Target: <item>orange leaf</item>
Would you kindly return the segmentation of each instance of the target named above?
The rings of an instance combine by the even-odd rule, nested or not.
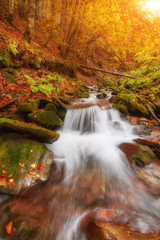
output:
[[[14,175],[12,174],[11,174],[7,177],[10,178]]]
[[[2,171],[5,175],[8,171],[4,169],[3,171],[2,169]]]
[[[2,167],[3,168],[6,166],[3,164]]]
[[[10,221],[6,227],[6,230],[8,234],[11,234],[13,223],[13,221]]]

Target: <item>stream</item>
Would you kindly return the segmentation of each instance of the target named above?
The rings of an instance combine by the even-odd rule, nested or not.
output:
[[[93,221],[105,223],[128,224],[130,225],[131,230],[143,233],[160,233],[160,200],[159,196],[160,191],[155,195],[150,192],[150,186],[146,186],[139,178],[134,168],[130,164],[123,153],[118,146],[124,142],[132,143],[138,136],[133,131],[134,126],[122,119],[118,111],[114,109],[102,106],[102,101],[97,102],[94,90],[89,99],[83,99],[73,104],[72,108],[67,111],[64,122],[64,126],[59,130],[60,138],[54,144],[47,144],[47,147],[54,152],[54,159],[50,179],[46,182],[33,187],[25,192],[23,196],[15,197],[4,201],[0,209],[1,213],[0,226],[5,225],[7,216],[13,219],[17,217],[16,227],[20,233],[23,229],[25,233],[14,239],[32,239],[55,240],[86,240],[91,238],[87,236],[86,231],[89,222]],[[160,171],[160,167],[153,164],[143,171]],[[25,230],[26,225],[29,232],[34,235],[29,235]],[[160,185],[160,180],[157,180],[155,184]]]

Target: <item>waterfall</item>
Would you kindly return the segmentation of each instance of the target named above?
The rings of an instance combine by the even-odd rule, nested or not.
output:
[[[70,189],[70,203],[75,200],[74,207],[75,214],[72,218],[68,218],[59,233],[57,240],[64,240],[64,232],[67,240],[84,240],[85,236],[78,228],[82,218],[90,208],[94,211],[102,207],[108,211],[116,211],[116,219],[113,221],[120,223],[129,223],[132,230],[138,230],[144,233],[151,232],[160,232],[160,200],[150,195],[145,187],[137,178],[136,174],[128,162],[125,156],[118,147],[122,142],[132,142],[137,136],[133,134],[133,126],[121,118],[118,111],[114,109],[107,110],[97,106],[93,106],[87,108],[68,110],[65,119],[63,128],[59,131],[60,137],[58,141],[53,144],[46,146],[55,153],[54,161],[58,163],[64,163],[65,167],[65,176],[61,184],[68,186]]]

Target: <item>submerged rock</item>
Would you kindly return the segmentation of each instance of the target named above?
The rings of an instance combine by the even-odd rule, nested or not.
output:
[[[21,189],[31,185],[32,184],[36,183],[39,179],[43,180],[47,180],[49,176],[50,171],[50,167],[52,163],[53,156],[53,152],[47,149],[42,143],[22,137],[21,135],[14,133],[4,133],[0,135],[0,166],[2,166],[2,172],[0,176],[0,191],[4,193],[11,194],[17,194]]]
[[[38,110],[34,112],[29,114],[28,116],[30,120],[31,120],[47,128],[51,128],[52,129],[58,126],[64,125],[63,124],[62,120],[61,120],[57,115],[54,111],[50,110]]]
[[[0,130],[5,131],[10,131],[27,135],[35,139],[41,141],[39,142],[44,142],[51,143],[55,141],[59,138],[59,134],[53,131],[49,130],[45,128],[40,127],[33,124],[30,124],[26,123],[16,120],[1,118],[0,119]]]
[[[130,163],[134,163],[139,166],[142,167],[149,165],[152,161],[156,159],[156,157],[152,149],[147,146],[142,145],[138,144],[130,143],[122,143],[119,147],[125,154],[127,158],[130,162]]]

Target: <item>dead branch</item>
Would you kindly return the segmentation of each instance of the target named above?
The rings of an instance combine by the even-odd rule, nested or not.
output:
[[[160,125],[160,121],[153,112],[148,104],[146,104],[146,106],[149,111],[152,115],[158,122]]]
[[[111,71],[102,69],[92,68],[94,67],[89,67],[84,65],[80,65],[80,67],[90,69],[96,71],[98,71],[111,74],[113,75],[127,77],[127,78],[138,79],[137,77],[132,76],[121,73]]]

